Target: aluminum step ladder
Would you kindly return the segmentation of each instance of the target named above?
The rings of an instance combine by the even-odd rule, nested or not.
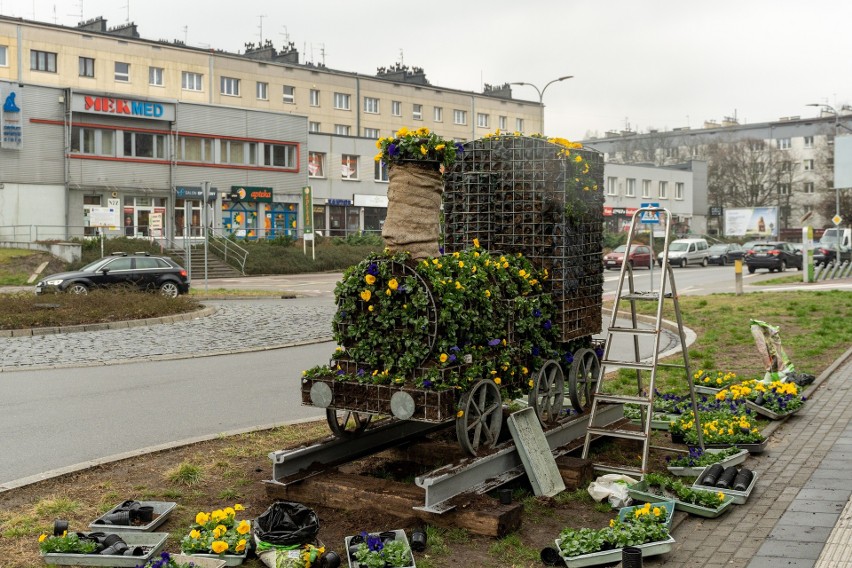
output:
[[[668,259],[670,242],[671,214],[667,209],[656,206],[638,208],[632,217],[609,327],[599,375],[592,396],[592,405],[582,453],[584,459],[588,458],[591,443],[595,438],[610,437],[642,441],[642,456],[641,468],[608,464],[594,464],[594,469],[629,475],[646,473],[649,455],[657,369],[661,367],[683,368],[688,383],[699,446],[704,448],[695,392],[684,329],[672,267]],[[640,228],[652,228],[663,224],[665,237],[661,260],[661,270],[657,291],[637,291],[632,266],[628,261]],[[659,355],[664,303],[667,299],[672,301],[684,363],[659,363]],[[641,411],[641,430],[599,424],[596,419],[607,405],[631,403],[639,406]],[[618,394],[604,392],[604,379],[608,370],[615,368],[636,369],[637,391],[635,395]],[[612,353],[615,336],[626,336],[633,337],[633,360],[613,360]],[[656,316],[652,328],[640,327],[637,311],[637,302],[657,302]],[[648,361],[640,359],[639,336],[653,336],[653,354]],[[617,320],[622,301],[630,304],[630,327],[618,326]],[[650,282],[653,287],[654,280],[653,267],[655,261],[651,247],[651,269]],[[650,375],[646,383],[643,377],[643,372]],[[625,294],[625,281],[628,289]]]

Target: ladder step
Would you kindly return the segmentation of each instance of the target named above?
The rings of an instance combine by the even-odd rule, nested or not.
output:
[[[599,402],[614,403],[631,403],[638,404],[650,407],[652,403],[648,397],[644,397],[631,395],[619,395],[595,392],[593,395],[594,399]]]
[[[601,361],[601,366],[615,366],[627,368],[640,369],[653,369],[655,365],[653,362],[635,362],[612,360],[607,359]]]
[[[659,292],[650,292],[634,291],[633,293],[623,294],[620,298],[631,301],[657,301],[659,298]],[[672,292],[667,292],[663,294],[663,298],[668,299],[672,298]]]
[[[603,427],[591,427],[587,427],[587,433],[592,434],[596,434],[600,436],[604,436],[636,440],[646,440],[650,437],[644,434],[644,432],[631,430],[615,429],[611,429]]]
[[[609,327],[608,330],[611,333],[624,333],[641,335],[656,335],[660,331],[652,328],[642,328],[620,327]]]

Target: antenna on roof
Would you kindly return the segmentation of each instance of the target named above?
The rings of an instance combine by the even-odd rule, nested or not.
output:
[[[262,47],[263,41],[263,24],[262,22],[264,17],[267,17],[267,15],[260,15],[258,16],[259,20],[259,39],[260,39],[259,43]]]
[[[130,23],[130,0],[127,0],[127,4],[124,6],[127,10],[126,19],[126,23]]]
[[[324,44],[325,43],[321,44],[320,52],[322,60],[322,65],[324,68],[325,64],[325,59],[326,53],[324,45]]]
[[[188,25],[184,25],[182,29],[184,33],[184,44],[188,43],[187,42],[188,36]]]
[[[399,60],[400,65],[404,65],[404,55],[403,50],[404,49],[400,48],[400,62]]]
[[[285,40],[284,43],[285,45],[289,44],[289,33],[286,25],[282,25],[284,31],[282,35],[283,35]]]

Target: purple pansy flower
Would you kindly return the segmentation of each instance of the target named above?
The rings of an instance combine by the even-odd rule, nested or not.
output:
[[[493,347],[499,345],[501,342],[502,341],[498,338],[497,338],[490,340],[488,343],[488,345]]]

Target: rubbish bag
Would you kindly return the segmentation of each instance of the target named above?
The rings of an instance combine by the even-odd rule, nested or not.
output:
[[[319,531],[319,518],[313,510],[299,503],[282,501],[274,503],[256,519],[254,525],[255,535],[260,541],[279,546],[291,546],[314,542]]]
[[[588,493],[597,501],[602,501],[605,497],[613,508],[619,508],[630,505],[632,500],[628,495],[627,486],[638,483],[638,481],[628,476],[617,474],[607,474],[598,477],[596,480],[590,483],[587,489]]]

